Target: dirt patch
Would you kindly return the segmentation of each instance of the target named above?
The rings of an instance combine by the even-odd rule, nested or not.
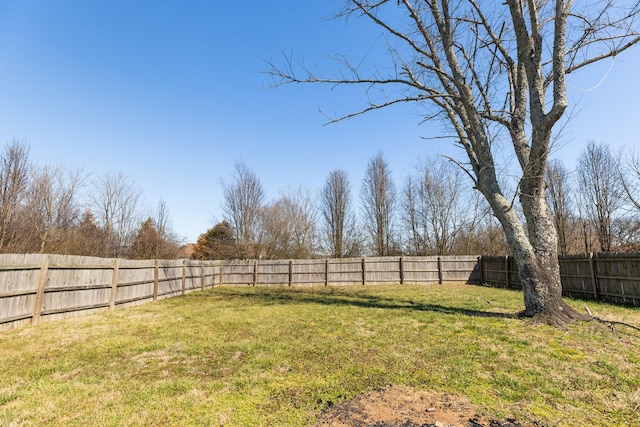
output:
[[[448,427],[525,427],[514,420],[510,419],[502,421],[496,420],[489,417],[465,399],[460,397],[446,394],[413,389],[408,387],[390,386],[382,389],[369,392],[350,401],[331,406],[322,413],[316,427]]]

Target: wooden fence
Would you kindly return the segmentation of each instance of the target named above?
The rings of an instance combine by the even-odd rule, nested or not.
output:
[[[0,255],[0,331],[44,321],[126,307],[180,295],[218,285],[295,286],[402,284],[422,284],[452,282],[483,283],[492,286],[511,289],[522,289],[514,262],[511,257],[482,256],[383,257],[336,259],[227,261],[153,260],[138,261],[132,260],[38,254],[22,255]],[[592,254],[588,256],[568,256],[559,258],[564,295],[572,297],[599,299],[615,303],[640,306],[640,254]]]
[[[577,298],[602,300],[613,303],[635,306],[640,306],[640,254],[617,254],[606,253],[602,254],[559,256],[560,272],[564,296]],[[481,272],[482,282],[488,285],[510,289],[522,289],[515,263],[512,257],[481,256]]]
[[[137,305],[147,302],[175,296],[212,286],[219,280],[221,262],[206,262],[178,260],[131,260],[70,256],[32,254],[22,255],[6,254],[0,256],[0,330],[77,315],[94,313],[106,310]]]
[[[258,260],[225,262],[222,266],[221,282],[228,285],[246,285],[269,286],[296,285],[300,286],[327,285],[399,284],[410,283],[441,283],[449,281],[480,283],[480,273],[477,256],[415,257],[374,257],[335,259],[291,260]]]
[[[441,283],[449,281],[480,283],[479,263],[477,256],[352,258],[346,259],[221,261],[159,260],[136,261],[132,260],[38,254],[20,255],[0,255],[0,331],[44,321],[126,307],[175,296],[221,284],[236,285],[272,286],[354,285],[392,283]]]

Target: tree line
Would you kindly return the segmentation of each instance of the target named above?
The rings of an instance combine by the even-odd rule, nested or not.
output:
[[[330,171],[321,189],[316,194],[302,187],[285,190],[274,201],[267,201],[261,181],[245,163],[237,163],[230,180],[223,180],[223,220],[199,236],[191,257],[197,259],[234,259],[239,258],[300,259],[324,256],[339,258],[356,256],[421,255],[509,254],[509,249],[501,226],[480,194],[471,187],[463,169],[450,160],[441,157],[421,159],[401,184],[396,183],[384,154],[380,152],[370,158],[360,188],[354,188],[346,171],[339,169]],[[94,177],[78,169],[71,170],[55,165],[36,165],[30,160],[28,143],[15,140],[6,144],[0,155],[0,253],[53,253],[105,257],[126,257],[136,259],[169,259],[179,257],[183,243],[174,231],[166,204],[160,200],[155,210],[144,207],[141,193],[125,175],[113,172]],[[640,251],[640,154],[633,152],[612,152],[607,144],[590,141],[578,157],[575,169],[571,170],[557,159],[550,161],[546,171],[547,195],[558,236],[559,254]]]
[[[463,169],[451,160],[440,157],[422,159],[400,185],[396,183],[383,153],[378,153],[369,160],[360,188],[353,188],[346,171],[339,169],[331,171],[317,195],[303,188],[286,190],[275,200],[267,202],[260,179],[245,163],[238,163],[230,180],[224,181],[223,220],[201,235],[194,247],[193,257],[197,259],[262,258],[273,259],[298,259],[322,256],[335,257],[405,255],[443,255],[486,254],[505,255],[510,253],[501,226],[480,194],[471,187]],[[570,171],[559,159],[552,160],[546,170],[547,196],[558,235],[558,253],[565,254],[592,252],[627,252],[640,250],[640,156],[633,153],[613,153],[606,144],[590,141],[579,156],[575,169]],[[512,197],[518,197],[517,183],[512,183]]]
[[[169,214],[165,203],[160,201],[156,209],[148,209],[144,207],[141,193],[127,177],[120,173],[108,173],[98,176],[92,176],[79,169],[67,169],[61,166],[48,164],[38,165],[31,161],[29,146],[25,141],[13,140],[5,145],[0,154],[0,253],[46,253],[106,257],[126,257],[135,259],[174,258],[178,256],[181,244],[180,240],[173,231]]]

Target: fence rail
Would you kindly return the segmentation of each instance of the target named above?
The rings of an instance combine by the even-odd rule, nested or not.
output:
[[[422,284],[452,282],[482,283],[501,288],[522,289],[513,258],[489,256],[373,257],[338,259],[219,261],[163,260],[132,260],[71,256],[30,254],[26,255],[0,254],[0,331],[44,321],[138,305],[147,302],[176,296],[217,285],[292,286],[403,284]],[[613,254],[560,257],[561,276],[564,295],[573,297],[600,299],[615,303],[640,306],[640,254],[627,255]]]

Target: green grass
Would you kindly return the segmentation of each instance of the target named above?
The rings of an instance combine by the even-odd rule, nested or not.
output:
[[[521,293],[467,285],[394,286],[368,287],[269,288],[223,287],[125,310],[66,320],[0,333],[0,425],[33,426],[59,425],[130,426],[166,425],[195,426],[309,426],[324,408],[375,388],[394,383],[462,395],[495,417],[515,416],[519,420],[547,426],[607,426],[640,425],[640,333],[624,327],[609,328],[593,322],[574,325],[563,331],[509,316],[522,308]],[[640,325],[640,310],[588,302],[593,314]],[[582,310],[583,302],[569,301]]]

